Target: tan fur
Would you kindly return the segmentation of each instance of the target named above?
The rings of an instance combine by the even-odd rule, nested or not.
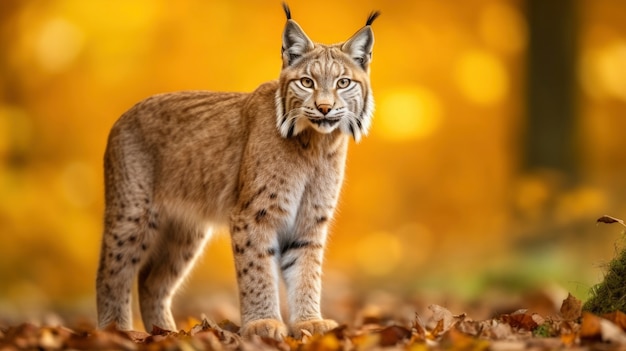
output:
[[[105,156],[105,224],[97,282],[98,326],[105,327],[112,323],[122,330],[132,328],[131,291],[134,279],[138,276],[139,302],[144,325],[149,331],[154,326],[171,330],[177,329],[169,307],[175,292],[209,238],[211,227],[227,225],[230,229],[241,303],[242,336],[257,335],[280,338],[289,332],[279,312],[278,287],[280,273],[286,283],[292,333],[298,337],[303,329],[313,333],[322,333],[336,326],[334,321],[323,319],[320,312],[321,270],[328,223],[332,219],[342,182],[349,135],[357,139],[368,131],[373,106],[369,84],[369,58],[373,40],[369,24],[346,43],[330,46],[311,43],[288,13],[288,19],[283,42],[284,64],[279,80],[263,84],[252,93],[183,92],[157,95],[140,102],[123,115],[111,129]],[[310,77],[315,86],[304,88],[301,77]],[[360,59],[364,48],[367,61]],[[356,45],[369,40],[368,46]]]

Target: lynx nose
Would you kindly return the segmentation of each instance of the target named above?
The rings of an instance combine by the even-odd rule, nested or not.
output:
[[[323,115],[327,115],[329,113],[332,108],[332,106],[328,104],[319,104],[321,105],[317,105],[318,112],[319,110]]]

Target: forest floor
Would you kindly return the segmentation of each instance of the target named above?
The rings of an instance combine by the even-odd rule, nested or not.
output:
[[[0,351],[25,349],[42,350],[71,349],[78,350],[282,350],[318,351],[343,350],[498,350],[626,350],[626,315],[620,312],[600,316],[582,311],[581,301],[571,295],[557,303],[546,294],[540,293],[510,306],[498,306],[492,301],[483,301],[480,307],[468,306],[469,313],[458,313],[436,304],[415,307],[412,317],[407,318],[405,313],[413,301],[403,307],[374,305],[355,307],[353,320],[323,335],[306,335],[300,340],[288,337],[281,341],[261,338],[243,339],[238,334],[239,326],[228,320],[216,322],[204,317],[198,319],[190,318],[181,324],[184,328],[175,332],[156,328],[149,333],[137,331],[96,330],[92,325],[81,323],[75,326],[50,326],[27,323],[14,325],[0,325]],[[471,313],[490,317],[473,319]],[[529,309],[519,309],[520,304],[528,303]],[[461,307],[450,304],[449,309]],[[399,317],[403,312],[405,317]]]

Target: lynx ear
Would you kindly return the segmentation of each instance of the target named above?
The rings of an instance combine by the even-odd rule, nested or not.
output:
[[[314,48],[314,44],[295,21],[291,19],[291,15],[289,7],[283,2],[283,7],[287,17],[287,22],[283,34],[282,48],[283,68],[291,65],[307,52]]]
[[[366,71],[372,58],[372,51],[374,40],[373,32],[371,28],[371,25],[376,18],[380,15],[380,12],[372,12],[368,18],[365,26],[356,33],[342,45],[341,49],[353,59],[360,66]]]

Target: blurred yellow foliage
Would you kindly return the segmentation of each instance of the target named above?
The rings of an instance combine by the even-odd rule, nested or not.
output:
[[[328,250],[327,271],[347,276],[356,284],[417,291],[429,281],[444,288],[455,282],[462,284],[497,266],[520,268],[524,261],[545,262],[524,250],[546,241],[557,244],[546,248],[570,254],[553,255],[555,281],[586,284],[598,277],[594,263],[612,253],[616,232],[602,240],[589,240],[598,214],[624,215],[626,161],[623,112],[626,105],[626,7],[612,0],[579,0],[578,81],[577,160],[581,173],[573,185],[564,174],[524,173],[521,154],[525,121],[525,58],[528,48],[529,32],[524,0],[427,1],[393,2],[379,0],[338,2],[290,0],[293,16],[314,40],[329,43],[345,40],[363,25],[369,10],[381,9],[383,15],[374,25],[376,40],[372,70],[373,87],[378,103],[371,136],[351,148],[346,182]],[[194,89],[248,91],[279,74],[281,34],[285,19],[279,3],[215,0],[185,0],[174,3],[162,0],[43,0],[23,1],[11,0],[0,3],[0,316],[29,313],[29,308],[63,306],[85,300],[79,307],[93,314],[92,294],[99,247],[103,205],[102,161],[108,130],[120,114],[142,98],[159,92]],[[207,285],[232,292],[234,281],[227,235],[210,248],[189,284],[189,291],[205,291]]]

